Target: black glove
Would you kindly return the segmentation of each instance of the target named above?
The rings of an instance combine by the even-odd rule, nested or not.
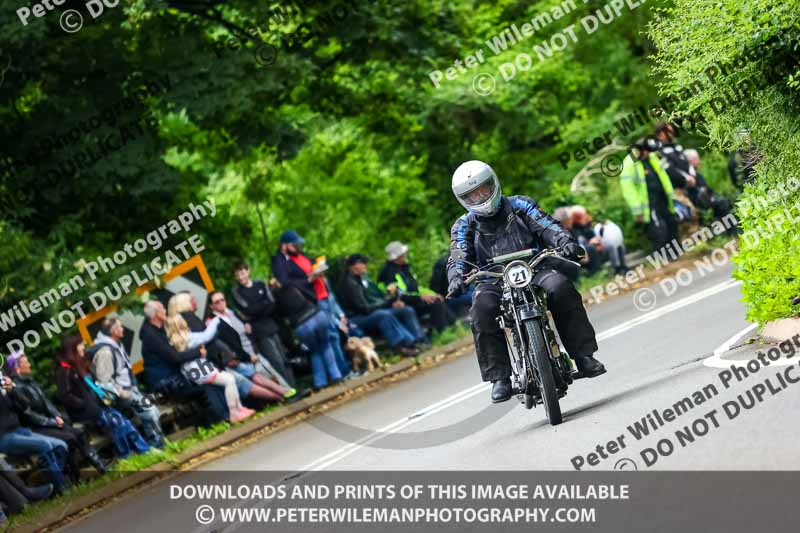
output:
[[[445,299],[451,299],[462,295],[465,293],[466,289],[463,278],[460,276],[451,280],[448,286],[448,291]]]
[[[584,248],[575,242],[568,242],[562,249],[563,254],[566,258],[574,261],[578,261],[586,256],[586,252]]]

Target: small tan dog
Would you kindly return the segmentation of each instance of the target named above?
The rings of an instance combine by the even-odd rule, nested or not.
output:
[[[347,352],[352,353],[353,370],[360,372],[366,367],[370,372],[378,368],[383,367],[383,364],[375,350],[375,346],[371,338],[367,337],[360,338],[351,336],[347,340],[345,347]]]

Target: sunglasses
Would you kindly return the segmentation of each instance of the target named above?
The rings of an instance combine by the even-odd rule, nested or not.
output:
[[[220,299],[212,300],[211,304],[213,305],[221,303],[226,301],[225,297]]]

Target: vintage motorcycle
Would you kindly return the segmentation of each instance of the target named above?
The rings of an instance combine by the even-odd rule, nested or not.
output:
[[[559,401],[567,392],[568,386],[584,375],[573,368],[572,360],[563,352],[555,334],[551,313],[548,309],[546,293],[542,288],[532,283],[535,275],[539,270],[553,268],[554,263],[560,263],[570,269],[580,269],[580,264],[565,258],[558,249],[546,249],[538,253],[532,248],[492,258],[485,267],[481,268],[467,261],[462,256],[456,258],[475,268],[464,280],[467,285],[483,278],[499,278],[502,286],[501,312],[498,320],[505,334],[512,366],[512,384],[514,392],[522,403],[529,409],[538,404],[543,404],[550,424],[557,425],[563,421]]]

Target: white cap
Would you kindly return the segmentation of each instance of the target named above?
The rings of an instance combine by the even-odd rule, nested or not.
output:
[[[407,253],[409,247],[399,241],[392,241],[386,246],[385,250],[387,254],[389,260],[392,261]]]

